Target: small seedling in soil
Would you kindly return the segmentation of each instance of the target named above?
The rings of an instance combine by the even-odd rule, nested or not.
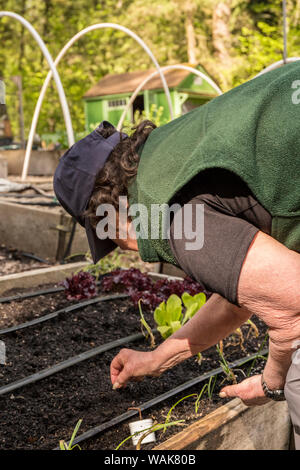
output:
[[[251,372],[254,367],[256,363],[257,359],[262,359],[266,361],[268,359],[260,354],[268,338],[268,333],[267,333],[264,338],[264,339],[261,344],[259,349],[257,355],[251,364],[247,372],[247,376],[249,377],[251,373]]]
[[[166,426],[167,427],[176,426],[180,426],[184,425],[184,420],[180,420],[169,423],[165,424],[166,423],[160,423],[154,422],[152,426],[149,428],[144,430],[136,446],[136,450],[140,450],[143,439],[149,434],[153,432],[156,432],[162,429]],[[141,430],[125,438],[115,449],[115,450],[119,450],[122,445],[126,442],[131,439],[135,436],[141,434]]]
[[[96,281],[98,281],[100,276],[105,273],[115,270],[120,267],[121,263],[121,255],[116,250],[103,258],[94,264],[92,263],[88,265],[81,269],[81,271],[90,273],[91,275],[95,277]],[[90,254],[86,254],[86,259],[91,260]]]
[[[81,424],[82,423],[82,419],[80,419],[77,423],[75,427],[70,440],[68,444],[65,440],[60,440],[59,443],[60,450],[72,450],[77,447],[80,451],[81,450],[80,446],[77,444],[73,445],[74,440]]]
[[[138,303],[139,310],[141,318],[141,323],[143,328],[144,327],[145,328],[147,333],[145,335],[147,340],[148,336],[150,339],[150,344],[151,348],[154,348],[155,346],[155,339],[150,327],[144,317],[141,306],[141,298]]]
[[[198,414],[200,403],[201,398],[203,397],[208,387],[208,384],[205,384],[202,388],[198,396],[197,397],[195,404],[195,413]]]
[[[257,326],[254,324],[255,323],[250,320],[252,319],[248,319],[246,323],[250,325],[250,328],[247,335],[247,338],[249,338],[250,332],[253,331],[254,336],[257,338],[259,336],[259,332]]]
[[[233,342],[233,346],[235,346],[239,345],[242,351],[245,352],[246,352],[244,346],[243,347],[244,342],[244,338],[243,333],[241,329],[242,328],[237,328],[235,331],[236,334],[238,335],[239,339],[238,343],[234,344]]]
[[[163,429],[163,433],[165,432],[168,425],[169,419],[170,421],[171,414],[174,409],[178,404],[184,400],[185,400],[193,396],[197,397],[197,394],[195,393],[188,395],[178,400],[170,409],[167,414]]]
[[[165,432],[172,413],[174,409],[178,404],[187,399],[192,397],[196,397],[195,407],[195,411],[197,415],[199,408],[199,403],[202,397],[207,390],[207,393],[208,397],[211,401],[213,393],[216,384],[217,376],[213,376],[209,378],[209,382],[204,385],[201,390],[199,395],[196,393],[191,394],[184,397],[180,399],[173,405],[172,406],[168,412],[166,418],[164,425],[163,432]]]
[[[244,346],[244,337],[241,328],[237,328],[234,333],[238,335],[239,339],[238,343],[234,343],[232,342],[227,345],[235,346],[239,345],[242,351],[246,353]],[[249,318],[244,324],[244,325],[248,324],[250,326],[246,339],[248,339],[251,332],[251,330],[256,338],[259,336],[259,332],[257,327]],[[221,352],[222,354],[224,350],[224,343],[222,339],[219,343],[219,348]]]
[[[195,413],[198,414],[200,403],[201,398],[204,396],[205,392],[207,392],[208,399],[211,401],[214,390],[216,384],[217,378],[217,376],[212,376],[211,378],[210,376],[209,382],[204,385],[201,390],[198,396],[197,397],[195,404]]]
[[[225,358],[224,355],[218,346],[216,346],[218,352],[221,359],[220,364],[226,376],[227,377],[223,380],[227,380],[234,383],[235,385],[237,382],[236,377],[234,373],[230,367],[229,367],[228,363]]]

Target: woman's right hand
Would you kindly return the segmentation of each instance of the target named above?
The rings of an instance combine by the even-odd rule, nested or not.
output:
[[[159,376],[161,373],[158,366],[155,365],[154,351],[146,352],[138,351],[124,348],[115,356],[111,363],[110,369],[111,381],[114,389],[125,387],[129,381],[138,381],[143,380],[144,376]]]

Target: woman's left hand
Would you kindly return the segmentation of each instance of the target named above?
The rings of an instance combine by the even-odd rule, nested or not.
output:
[[[219,394],[221,398],[238,397],[243,401],[245,405],[249,406],[262,405],[270,401],[270,399],[265,396],[264,393],[261,382],[261,375],[256,375],[246,379],[240,383],[236,385],[228,386],[224,387]]]

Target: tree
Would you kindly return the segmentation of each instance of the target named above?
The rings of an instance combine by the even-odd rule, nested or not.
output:
[[[54,59],[66,42],[80,30],[93,23],[114,22],[128,27],[141,36],[153,52],[161,65],[189,62],[202,64],[225,91],[251,78],[263,68],[282,57],[283,42],[282,35],[282,0],[180,0],[84,0],[0,0],[0,10],[10,10],[23,15],[30,21],[43,38]],[[72,46],[59,65],[59,70],[70,108],[75,132],[82,132],[84,128],[84,111],[82,97],[90,87],[106,74],[154,68],[152,62],[138,44],[121,32],[108,29],[89,33]],[[32,37],[20,24],[9,18],[0,18],[0,73],[7,84],[7,105],[12,124],[14,134],[19,136],[18,101],[16,97],[16,85],[11,81],[11,76],[22,76],[26,136],[28,134],[33,112],[44,80],[48,72],[48,65]],[[60,133],[65,131],[59,100],[55,85],[52,81],[44,101],[37,129],[39,134],[53,132]],[[287,0],[288,27],[288,55],[299,55],[300,43],[299,21],[300,13],[300,0]]]

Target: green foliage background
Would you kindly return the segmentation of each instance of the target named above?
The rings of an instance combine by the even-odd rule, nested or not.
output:
[[[196,60],[202,64],[225,91],[249,79],[266,66],[282,58],[283,42],[281,1],[233,0],[218,1],[214,0],[102,0],[0,0],[0,10],[13,11],[22,15],[33,25],[42,37],[54,59],[69,39],[80,30],[94,23],[107,22],[118,23],[128,27],[141,36],[154,53],[161,65],[188,62],[188,46],[185,24],[188,8],[192,11],[192,23],[194,28]],[[79,134],[84,128],[83,94],[105,74],[147,69],[154,66],[138,44],[121,32],[109,29],[89,33],[72,46],[59,66],[59,70],[70,107],[74,129]],[[10,77],[21,74],[23,80],[24,96],[25,130],[28,135],[33,111],[43,82],[48,72],[48,66],[33,38],[19,23],[10,18],[0,18],[0,76],[6,81],[8,110],[15,135],[19,133],[16,88]],[[38,133],[61,132],[65,129],[54,81],[52,82],[45,99],[38,126]],[[300,0],[287,0],[288,22],[288,56],[300,55],[300,35],[299,30]],[[223,4],[231,11],[227,23],[223,46],[227,59],[216,49],[215,32],[217,25],[214,14]]]

